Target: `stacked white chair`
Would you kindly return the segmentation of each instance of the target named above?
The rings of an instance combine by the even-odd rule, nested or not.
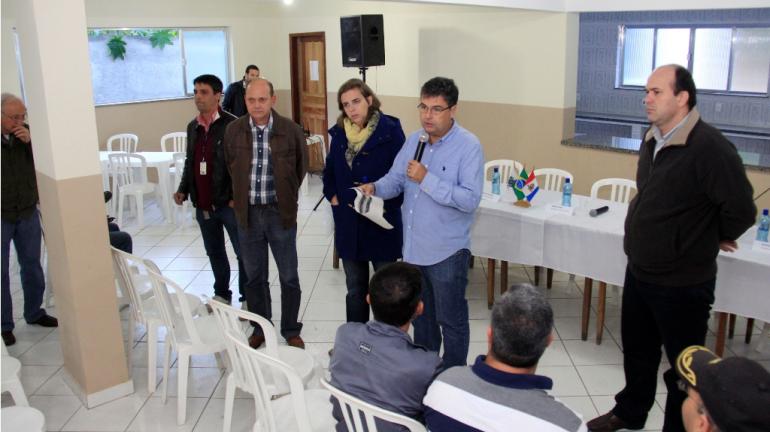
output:
[[[173,133],[168,133],[162,136],[160,140],[161,144],[161,151],[166,152],[182,153],[186,152],[186,144],[187,137],[186,132],[171,132]]]
[[[113,179],[113,188],[117,193],[118,207],[117,216],[117,221],[118,225],[122,225],[124,207],[126,199],[130,196],[133,196],[136,207],[137,219],[137,223],[140,227],[144,225],[144,195],[155,191],[158,203],[162,202],[161,191],[157,188],[155,183],[150,183],[147,179],[147,163],[144,157],[138,154],[132,153],[112,153],[108,155],[111,175]]]
[[[410,432],[426,432],[426,427],[414,419],[387,410],[357,398],[333,386],[325,379],[321,379],[322,386],[330,392],[338,401],[348,432],[378,432],[375,419],[379,419],[405,427]],[[362,414],[366,425],[365,430],[361,420]]]
[[[266,319],[253,313],[232,307],[223,303],[215,301],[208,301],[222,332],[234,335],[242,342],[248,341],[241,323],[256,322],[261,328],[265,337],[265,346],[259,350],[272,358],[278,359],[290,366],[302,382],[303,386],[307,386],[318,373],[317,366],[310,353],[302,349],[278,344],[278,339],[274,326]],[[258,394],[257,390],[251,386],[243,364],[233,360],[235,356],[235,347],[228,338],[227,347],[232,367],[227,378],[223,432],[230,432],[233,410],[235,391],[239,388],[254,395]],[[290,385],[285,378],[266,372],[267,393],[271,396],[281,395],[290,391]],[[249,331],[251,326],[247,324]]]
[[[45,417],[42,412],[34,408],[27,406],[12,406],[0,409],[0,429],[4,431],[44,432],[46,431]]]
[[[112,247],[112,256],[117,280],[124,297],[128,297],[130,308],[127,343],[127,350],[130,369],[132,354],[135,343],[135,328],[137,323],[142,324],[147,332],[148,368],[148,393],[154,393],[156,386],[156,367],[158,336],[158,328],[164,325],[152,287],[148,272],[152,270],[159,274],[159,270],[153,262],[122,251]],[[203,304],[199,298],[191,294],[186,294],[184,298],[190,310],[198,310]],[[179,308],[177,302],[174,308]]]
[[[19,360],[9,355],[5,346],[5,344],[2,344],[2,357],[0,360],[2,371],[2,392],[8,391],[12,397],[16,405],[25,407],[30,406],[25,392],[20,380],[20,376],[21,364]]]
[[[174,182],[172,194],[177,191],[181,182],[183,172],[186,159],[186,153],[182,152],[175,152],[173,158],[173,166],[170,171],[173,173]],[[179,221],[182,226],[185,226],[188,219],[188,214],[192,219],[192,207],[190,198],[186,199],[181,206],[174,206],[174,220]]]
[[[333,431],[335,423],[332,413],[329,391],[319,389],[306,390],[301,379],[291,365],[267,355],[263,350],[254,350],[243,340],[240,334],[229,331],[224,335],[232,345],[235,355],[230,359],[234,363],[239,362],[250,387],[254,390],[256,420],[253,430],[271,432],[324,432]],[[289,394],[279,398],[273,398],[270,392],[271,387],[265,376],[267,371],[281,375],[288,382]]]
[[[192,355],[206,355],[215,354],[219,368],[224,367],[220,354],[226,350],[224,338],[214,316],[206,315],[195,315],[192,309],[186,300],[187,295],[182,288],[173,281],[161,275],[158,271],[148,270],[152,284],[155,297],[162,319],[167,331],[166,336],[164,354],[164,371],[162,387],[162,402],[167,402],[169,370],[170,366],[172,349],[177,352],[177,376],[178,380],[177,397],[177,425],[185,424],[186,417],[188,378],[190,359]],[[176,298],[177,309],[172,301],[172,295]]]
[[[107,141],[107,152],[118,152],[133,153],[137,152],[138,146],[138,136],[134,134],[126,133],[111,135]]]

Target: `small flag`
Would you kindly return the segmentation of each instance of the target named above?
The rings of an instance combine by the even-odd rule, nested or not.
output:
[[[539,190],[537,180],[534,174],[534,169],[528,173],[524,167],[522,169],[517,180],[512,175],[509,180],[509,185],[511,185],[518,200],[525,200],[530,203]]]

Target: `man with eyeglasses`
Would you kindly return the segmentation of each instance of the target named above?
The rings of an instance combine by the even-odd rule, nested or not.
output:
[[[443,364],[445,368],[466,365],[469,341],[468,305],[465,296],[470,255],[470,228],[482,195],[484,157],[479,139],[455,121],[459,91],[452,78],[435,77],[422,86],[418,108],[422,129],[412,133],[400,151],[387,175],[375,182],[360,186],[364,193],[389,199],[404,192],[404,202],[402,207],[403,227],[403,261],[418,265],[423,277],[423,293],[424,313],[414,321],[415,343],[437,352],[444,342]],[[423,134],[428,136],[421,160],[416,152]]]
[[[733,357],[722,359],[703,346],[690,346],[679,354],[675,367],[679,378],[679,388],[688,395],[681,408],[684,427],[687,432],[717,432],[721,431],[740,432],[770,432],[770,373],[761,364],[744,357]]]
[[[0,105],[2,113],[2,297],[2,337],[6,346],[13,345],[16,341],[13,331],[14,327],[9,270],[10,241],[14,242],[20,268],[21,283],[24,296],[24,317],[27,323],[48,327],[58,327],[57,319],[47,314],[42,305],[45,284],[43,271],[40,263],[42,231],[41,230],[35,169],[29,129],[26,123],[26,107],[18,97],[8,93],[3,93]]]

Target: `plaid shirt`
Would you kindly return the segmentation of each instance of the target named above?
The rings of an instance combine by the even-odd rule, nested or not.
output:
[[[277,197],[274,183],[273,168],[270,162],[270,157],[269,136],[272,129],[273,119],[271,114],[267,127],[261,128],[254,124],[253,119],[249,118],[253,141],[253,155],[251,165],[250,181],[249,202],[251,205],[262,204],[269,204],[277,202]]]

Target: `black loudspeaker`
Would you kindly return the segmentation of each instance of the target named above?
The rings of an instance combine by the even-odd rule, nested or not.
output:
[[[385,64],[384,32],[382,15],[358,15],[356,16],[348,16],[340,18],[342,56],[342,63],[344,67],[360,67],[379,66]]]

